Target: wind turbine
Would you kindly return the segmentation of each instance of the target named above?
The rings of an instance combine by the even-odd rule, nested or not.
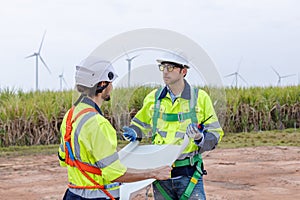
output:
[[[296,75],[297,74],[292,74],[281,76],[271,65],[272,70],[275,72],[278,77],[277,86],[280,86],[281,84],[281,79],[284,78],[285,78]]]
[[[139,56],[140,55],[136,55],[130,58],[126,52],[127,57],[126,61],[128,62],[128,87],[130,87],[130,83],[131,77],[130,78],[131,72],[131,64],[132,60]]]
[[[63,72],[58,76],[60,80],[60,89],[62,92],[63,88],[62,84],[63,86],[63,82],[67,87],[68,85],[65,79],[64,78],[63,74],[65,74]]]
[[[239,62],[237,71],[233,73],[229,74],[223,77],[226,77],[224,78],[228,77],[235,76],[235,77],[232,83],[235,81],[236,85],[236,89],[238,86],[238,78],[239,78],[245,82],[247,84],[248,84],[246,80],[239,74],[240,65],[242,60],[242,57]]]
[[[44,65],[50,74],[51,74],[51,72],[47,65],[43,59],[40,53],[41,53],[41,50],[44,39],[46,32],[46,30],[43,35],[42,39],[38,52],[34,52],[33,54],[26,57],[24,58],[26,59],[32,57],[34,57],[35,55],[36,59],[36,90],[38,90],[38,60],[40,59],[41,61]]]

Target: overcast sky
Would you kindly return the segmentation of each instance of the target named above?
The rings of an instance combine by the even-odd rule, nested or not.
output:
[[[40,62],[39,81],[39,89],[51,89],[58,90],[60,86],[58,77],[62,72],[70,88],[74,85],[74,79],[75,65],[91,53],[98,45],[114,36],[127,31],[143,28],[155,28],[172,30],[184,35],[198,43],[214,61],[218,70],[222,77],[235,72],[239,67],[239,72],[251,87],[257,85],[263,86],[276,85],[278,78],[271,66],[282,75],[296,74],[293,76],[282,79],[282,85],[294,85],[299,84],[300,63],[300,1],[294,0],[188,0],[151,0],[147,1],[135,0],[105,0],[82,1],[74,0],[51,0],[47,1],[35,0],[14,0],[6,1],[2,0],[0,10],[0,70],[0,88],[6,87],[25,90],[35,89],[35,58],[23,59],[38,50],[44,31],[47,30],[41,52],[43,58],[53,73],[49,74],[45,67]],[[225,86],[233,84],[234,77],[223,78]],[[247,85],[242,80],[238,80],[239,85]],[[125,59],[123,67],[128,67]]]

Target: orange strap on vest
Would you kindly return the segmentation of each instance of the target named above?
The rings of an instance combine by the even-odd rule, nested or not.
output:
[[[72,119],[73,112],[75,107],[73,106],[70,110],[68,116],[67,115],[66,128],[66,133],[64,139],[65,142],[69,142],[69,143],[71,147],[71,139],[72,125],[81,115],[86,113],[89,112],[98,112],[93,108],[87,108],[82,110],[77,114],[73,120]],[[99,175],[103,174],[99,168],[88,165],[77,160],[77,166],[80,166],[80,168],[87,172]],[[76,168],[75,162],[70,159],[70,157],[68,149],[66,145],[65,144],[66,160],[65,162],[69,165],[73,167],[75,166]]]
[[[69,184],[68,187],[72,188],[81,189],[101,189],[107,196],[113,200],[114,200],[114,197],[106,190],[104,185],[101,185],[98,183],[85,172],[87,172],[98,175],[102,175],[102,171],[99,168],[88,165],[77,160],[75,158],[72,152],[71,137],[72,128],[72,124],[83,114],[87,113],[88,112],[96,112],[98,111],[93,108],[87,108],[82,110],[77,114],[73,120],[72,119],[75,106],[74,107],[73,105],[68,114],[66,122],[66,133],[64,137],[65,147],[65,162],[70,166],[78,168],[83,175],[95,185],[93,186],[77,186]]]

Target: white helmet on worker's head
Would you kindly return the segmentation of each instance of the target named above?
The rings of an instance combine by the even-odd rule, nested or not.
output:
[[[101,59],[97,57],[90,56],[85,59],[78,65],[76,67],[75,81],[76,85],[79,85],[84,86],[89,88],[93,87],[100,82],[105,81],[109,82],[113,82],[118,76],[115,71],[112,65],[109,61]]]
[[[160,58],[156,60],[159,64],[170,63],[172,63],[177,65],[182,68],[190,68],[189,66],[189,62],[187,56],[180,50],[176,50],[172,52],[165,52]]]

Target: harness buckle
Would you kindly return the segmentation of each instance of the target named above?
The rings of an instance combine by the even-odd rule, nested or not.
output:
[[[179,123],[180,122],[184,122],[184,119],[183,112],[179,112],[177,115]]]

